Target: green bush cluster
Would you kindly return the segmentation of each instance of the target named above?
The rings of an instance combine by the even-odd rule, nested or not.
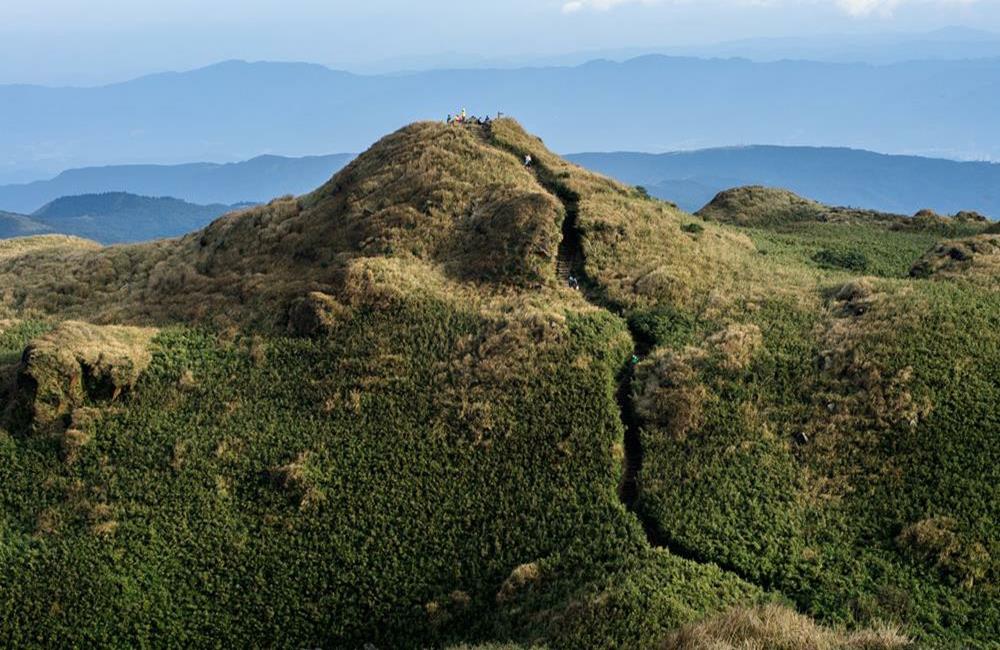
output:
[[[842,269],[859,273],[863,273],[867,271],[870,265],[868,258],[864,253],[856,250],[841,250],[824,248],[818,251],[813,255],[813,259],[816,263],[825,268]]]

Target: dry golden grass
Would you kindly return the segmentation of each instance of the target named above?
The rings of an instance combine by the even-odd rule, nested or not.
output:
[[[45,237],[22,241],[0,255],[0,315],[48,314],[105,323],[156,324],[197,321],[222,328],[250,324],[284,327],[310,293],[321,292],[347,304],[380,300],[380,295],[414,290],[496,304],[529,301],[587,309],[585,302],[560,286],[555,275],[555,259],[567,205],[576,206],[588,276],[601,285],[610,301],[630,307],[668,302],[715,319],[744,312],[745,306],[778,294],[818,306],[815,289],[825,276],[815,271],[773,263],[759,255],[746,235],[709,223],[697,237],[683,229],[694,219],[668,204],[644,198],[639,192],[559,159],[512,120],[498,120],[490,130],[428,123],[413,124],[383,139],[318,190],[299,199],[281,198],[267,205],[226,215],[201,231],[174,240],[105,248],[70,238]],[[537,162],[534,170],[524,169],[519,156],[530,152]]]
[[[336,296],[367,261],[392,257],[401,269],[389,282],[411,274],[405,269],[411,261],[418,276],[436,275],[435,286],[463,283],[502,293],[540,287],[555,290],[555,259],[564,209],[510,153],[488,145],[481,130],[424,123],[412,125],[383,139],[317,191],[300,199],[282,198],[264,206],[228,214],[201,231],[176,239],[138,245],[101,248],[75,239],[42,237],[5,244],[0,254],[0,307],[12,314],[40,313],[98,321],[155,324],[180,321],[210,323],[221,327],[258,321],[270,326],[286,324],[290,305],[317,291]]]
[[[735,188],[721,192],[706,206],[699,211],[697,215],[707,220],[743,226],[753,226],[777,223],[820,219],[826,209],[822,204],[799,196],[787,190],[758,186],[748,186]]]
[[[700,427],[704,418],[703,408],[709,392],[699,379],[698,370],[707,357],[703,349],[689,348],[679,352],[664,348],[660,348],[637,368],[634,401],[637,414],[646,422],[657,426],[666,434],[676,440],[683,440],[687,435]]]
[[[60,235],[39,235],[28,237],[4,239],[0,239],[0,260],[18,256],[28,252],[39,251],[51,249],[76,250],[95,250],[101,247],[98,243],[88,240],[72,236]]]
[[[984,226],[989,222],[981,215],[966,210],[951,217],[940,215],[931,210],[921,210],[911,217],[872,210],[826,205],[800,196],[788,190],[761,186],[746,186],[722,191],[697,214],[706,220],[746,227],[769,227],[809,221],[829,223],[859,223],[878,224],[893,230],[928,230],[937,231],[961,224],[968,226]]]
[[[519,155],[531,153],[540,174],[567,199],[578,204],[579,211],[577,224],[581,233],[587,276],[601,286],[611,301],[627,306],[641,306],[665,302],[697,311],[714,310],[720,312],[733,308],[732,296],[738,291],[754,293],[759,297],[777,287],[788,287],[795,293],[802,282],[789,277],[784,268],[762,264],[750,239],[741,233],[711,224],[704,224],[702,233],[695,237],[683,229],[694,219],[670,204],[644,198],[639,191],[578,167],[549,152],[539,140],[528,134],[513,120],[500,120],[493,126],[493,138],[497,143]]]
[[[707,344],[723,369],[733,372],[745,369],[750,362],[755,352],[763,346],[763,338],[760,328],[751,322],[742,324],[731,324],[707,339]]]
[[[956,240],[944,241],[935,247],[914,264],[911,273],[914,277],[927,278],[938,280],[957,280],[985,288],[1000,289],[1000,234],[985,234]]]
[[[851,632],[841,632],[822,627],[806,617],[780,605],[769,605],[764,607],[735,609],[709,620],[687,626],[670,635],[661,646],[663,650],[899,650],[912,646],[909,640],[894,629],[887,627]]]
[[[26,350],[18,372],[17,390],[14,396],[15,407],[30,415],[34,427],[39,430],[63,430],[65,419],[88,400],[114,402],[122,393],[131,389],[151,360],[150,342],[157,331],[151,329],[116,326],[97,326],[68,320],[51,332],[33,341]],[[79,436],[68,433],[64,446],[67,456],[72,457],[76,449],[88,442]]]
[[[542,572],[540,566],[536,563],[523,564],[515,568],[504,582],[497,594],[496,599],[498,603],[508,602],[517,596],[519,592],[528,587],[539,583],[542,578]]]

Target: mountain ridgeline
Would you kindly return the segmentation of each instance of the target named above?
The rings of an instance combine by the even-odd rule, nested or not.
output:
[[[1000,164],[985,162],[965,162],[910,156],[894,156],[841,148],[808,147],[748,146],[662,154],[622,153],[584,153],[567,156],[572,162],[627,183],[644,186],[653,195],[676,203],[685,210],[696,211],[708,203],[717,193],[734,187],[760,185],[784,188],[833,205],[860,206],[886,212],[913,214],[923,209],[932,209],[941,213],[974,210],[994,218],[1000,218]]]
[[[246,206],[212,205],[198,205],[167,197],[147,197],[118,192],[62,197],[47,204],[31,215],[32,221],[42,225],[49,232],[91,239],[106,244],[142,241],[179,236],[201,227],[225,213]]]
[[[104,248],[81,239],[47,236],[0,241],[0,624],[4,645],[248,645],[418,647],[824,648],[991,647],[998,624],[1000,401],[1000,235],[972,215],[900,223],[891,215],[841,211],[777,191],[748,187],[721,198],[698,217],[559,158],[511,119],[487,126],[417,123],[385,137],[312,193],[233,212],[179,239]]]
[[[33,219],[26,215],[0,211],[0,239],[45,234],[52,232],[50,228],[45,224]]]
[[[568,155],[567,159],[589,169],[647,189],[649,193],[692,212],[706,205],[718,192],[739,186],[762,185],[785,188],[834,205],[861,206],[887,212],[910,214],[929,208],[943,214],[972,209],[994,218],[1000,214],[1000,165],[984,162],[963,162],[907,156],[893,156],[838,148],[753,146],[662,154],[623,153],[588,153]],[[244,162],[221,165],[200,163],[174,166],[118,166],[69,170],[50,180],[20,185],[0,186],[0,207],[27,216],[56,199],[83,194],[101,194],[120,191],[147,196],[168,196],[197,204],[261,203],[277,196],[306,193],[324,182],[354,157],[348,154],[301,158],[261,157]]]
[[[261,156],[241,162],[224,164],[196,163],[173,165],[126,165],[70,169],[51,179],[22,184],[0,186],[0,206],[8,210],[29,214],[62,197],[90,194],[123,193],[155,197],[172,197],[196,204],[218,204],[261,203],[278,196],[306,193],[327,180],[354,157],[348,153],[332,155],[296,158]]]
[[[193,71],[159,74],[97,88],[50,88],[31,86],[0,86],[0,123],[17,126],[0,131],[0,168],[37,169],[41,163],[61,169],[142,160],[153,151],[164,161],[188,161],[206,158],[245,159],[267,150],[299,155],[322,150],[361,151],[386,131],[418,117],[440,119],[466,105],[474,113],[498,111],[518,115],[533,129],[546,133],[546,143],[556,151],[671,150],[727,146],[736,143],[767,143],[783,145],[833,145],[888,152],[907,152],[958,159],[1000,159],[1000,126],[994,117],[1000,110],[1000,92],[993,81],[1000,75],[1000,59],[921,61],[881,65],[796,61],[754,62],[743,59],[701,59],[653,55],[618,63],[598,60],[574,67],[449,70],[364,76],[304,63],[226,62]],[[258,200],[256,196],[199,198],[199,202]],[[145,194],[179,195],[158,190],[115,188]],[[74,106],[74,111],[52,111],[52,106]],[[44,162],[27,152],[45,151]],[[24,211],[1,202],[5,210]]]

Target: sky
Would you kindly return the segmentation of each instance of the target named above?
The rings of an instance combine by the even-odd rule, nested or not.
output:
[[[642,46],[683,46],[754,37],[780,37],[838,33],[919,32],[959,25],[1000,32],[1000,0],[471,0],[187,0],[0,0],[0,84],[91,85],[118,81],[153,72],[191,69],[226,59],[310,61],[348,70],[407,68],[453,60],[457,65],[491,59]]]

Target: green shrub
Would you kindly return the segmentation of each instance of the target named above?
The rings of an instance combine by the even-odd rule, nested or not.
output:
[[[860,273],[866,272],[869,267],[869,260],[865,254],[856,250],[842,250],[822,249],[813,255],[813,259],[816,263],[825,268],[839,269],[843,269]]]

